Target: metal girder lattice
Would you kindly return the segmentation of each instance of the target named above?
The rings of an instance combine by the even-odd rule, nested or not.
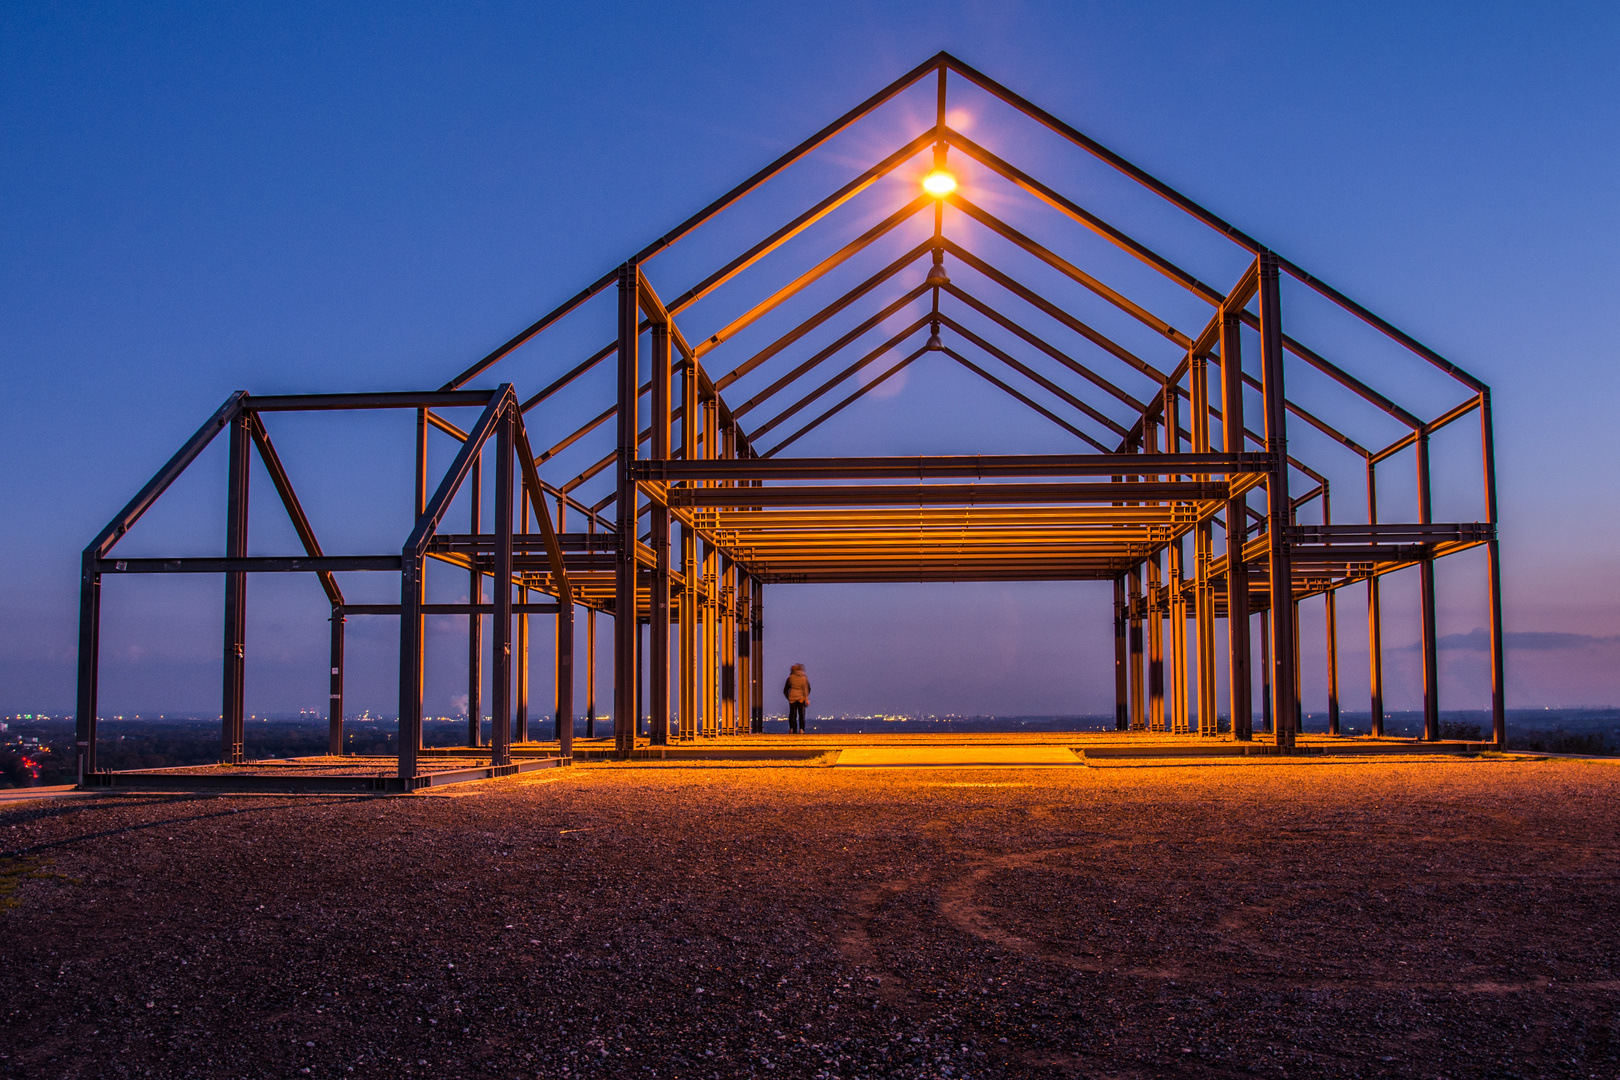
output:
[[[1338,734],[1337,595],[1352,584],[1367,589],[1373,733],[1382,733],[1380,580],[1415,566],[1419,570],[1426,739],[1440,737],[1433,561],[1478,546],[1486,553],[1494,741],[1504,742],[1501,616],[1490,391],[1482,382],[1219,217],[971,66],[942,52],[873,95],[430,393],[232,398],[84,553],[79,707],[82,768],[94,770],[97,616],[102,576],[139,571],[226,574],[225,759],[239,758],[244,575],[269,571],[316,572],[331,601],[334,717],[341,717],[342,623],[349,614],[395,614],[402,620],[400,776],[414,770],[420,740],[422,615],[467,613],[471,696],[477,713],[482,616],[494,618],[494,765],[527,735],[527,617],[557,618],[556,743],[568,755],[573,733],[574,611],[586,610],[587,730],[595,735],[595,616],[613,617],[614,751],[627,757],[642,738],[655,742],[763,730],[763,586],[807,582],[1098,580],[1114,582],[1116,724],[1122,728],[1216,735],[1218,623],[1224,623],[1230,737],[1252,739],[1251,651],[1258,632],[1269,737],[1286,750],[1300,728],[1298,606],[1321,596],[1327,616],[1330,731]],[[260,419],[268,411],[409,408],[417,411],[416,528],[398,556],[323,556]],[[784,454],[915,363],[966,372],[1079,442],[1076,453],[902,457]],[[905,94],[931,91],[931,124],[734,256],[661,294],[647,271],[659,255]],[[1129,188],[1165,202],[1230,246],[1224,292],[993,150],[947,121],[951,94],[1056,143]],[[110,548],[220,429],[232,431],[227,553],[219,559],[114,560]],[[1455,392],[1428,420],[1332,358],[1339,341],[1308,345],[1284,330],[1284,286],[1339,312]],[[1473,522],[1432,521],[1430,438],[1469,416],[1479,423],[1480,516]],[[249,558],[245,545],[247,448],[256,443],[306,549],[301,556]],[[1378,467],[1411,449],[1417,502],[1407,521],[1379,513]],[[333,575],[360,569],[401,573],[399,605],[347,605]],[[552,327],[600,320],[612,298],[612,328],[584,358],[541,351]],[[1329,477],[1349,460],[1365,483],[1365,523],[1333,523]],[[454,566],[475,584],[465,605],[426,604],[427,564]],[[460,441],[458,457],[430,498],[425,449],[433,431]],[[471,531],[439,531],[449,500],[471,483]],[[615,359],[612,397],[589,402],[590,372]],[[536,454],[523,420],[542,410],[551,441]],[[480,500],[492,464],[494,527],[485,531]],[[483,410],[467,432],[441,414],[469,406]],[[1316,390],[1298,401],[1284,387],[1304,373]],[[493,390],[467,389],[499,367],[509,380]],[[962,166],[992,198],[954,180]],[[1309,438],[1290,444],[1291,418]]]

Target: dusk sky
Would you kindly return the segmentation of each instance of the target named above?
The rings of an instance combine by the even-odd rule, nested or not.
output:
[[[153,6],[7,3],[0,16],[0,711],[72,711],[79,551],[233,390],[269,393],[433,388],[794,144],[938,50],[945,48],[1174,186],[1491,384],[1494,391],[1510,708],[1620,705],[1620,580],[1616,573],[1620,384],[1612,326],[1620,307],[1620,10],[1611,4],[946,3]],[[807,663],[819,712],[1093,713],[1113,704],[1107,584],[768,587],[768,673]],[[112,582],[105,594],[102,713],[219,711],[220,579]],[[406,417],[367,416],[347,426],[292,420],[274,430],[328,551],[397,552],[408,526],[410,431]],[[248,710],[263,715],[325,705],[326,607],[314,579],[265,581],[250,584]],[[794,451],[826,454],[871,435],[866,453],[1003,451],[979,439],[980,392],[919,368],[901,388]],[[117,551],[135,554],[222,554],[223,447],[215,447]],[[1488,701],[1478,560],[1441,571],[1442,708],[1482,708]],[[394,628],[351,624],[350,711],[394,712]],[[1388,707],[1418,706],[1411,574],[1388,585]],[[1345,708],[1366,710],[1364,589],[1344,589],[1341,664]],[[740,239],[760,236],[833,186],[812,177],[738,226]],[[429,664],[428,713],[455,712],[457,649]],[[1321,710],[1319,607],[1304,616],[1306,710]],[[295,551],[260,482],[255,553]],[[567,350],[535,355],[508,376],[534,390],[580,358]],[[1025,160],[1082,196],[1090,190],[1061,154],[1030,142]],[[530,420],[554,432],[589,412]],[[679,248],[662,271],[684,288]]]

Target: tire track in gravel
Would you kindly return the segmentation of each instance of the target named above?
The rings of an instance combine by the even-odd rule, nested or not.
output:
[[[1066,870],[1044,865],[1048,858],[1095,850],[1095,845],[1066,845],[1058,847],[999,855],[983,855],[969,872],[939,888],[938,911],[945,921],[963,933],[1043,963],[1091,973],[1113,972],[1130,976],[1181,982],[1239,983],[1257,987],[1284,987],[1303,990],[1365,989],[1499,995],[1543,991],[1556,987],[1602,991],[1620,991],[1620,980],[1554,980],[1542,977],[1520,981],[1404,979],[1314,976],[1307,978],[1253,971],[1226,971],[1204,978],[1193,968],[1184,964],[1116,966],[1099,957],[1094,959],[1058,952],[1009,931],[995,922],[993,908],[978,899],[977,892],[996,873],[1031,868]],[[1287,952],[1265,947],[1261,931],[1252,925],[1258,918],[1273,918],[1302,901],[1295,897],[1281,897],[1267,902],[1249,903],[1224,915],[1217,926],[1248,951],[1283,958]],[[864,949],[875,958],[875,949],[864,926],[860,932]]]
[[[872,935],[871,924],[877,919],[879,910],[886,901],[915,888],[926,886],[930,882],[925,878],[901,878],[875,884],[854,894],[852,907],[854,918],[837,936],[839,951],[853,964],[878,978],[877,995],[888,1005],[897,1009],[917,1001],[908,979],[883,962]]]

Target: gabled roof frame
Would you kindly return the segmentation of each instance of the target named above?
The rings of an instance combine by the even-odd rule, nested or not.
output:
[[[1487,553],[1495,742],[1504,742],[1499,567],[1489,389],[1472,375],[1211,212],[981,72],[942,52],[862,102],[449,380],[439,391],[411,397],[417,412],[417,527],[402,557],[402,617],[421,620],[421,573],[434,560],[498,582],[496,608],[527,611],[531,589],[558,597],[558,716],[571,716],[573,607],[616,615],[614,734],[620,755],[635,749],[637,717],[650,710],[652,741],[734,731],[762,722],[762,587],[800,581],[1113,580],[1115,589],[1116,711],[1121,728],[1216,733],[1215,622],[1226,619],[1230,670],[1248,671],[1250,611],[1261,611],[1261,654],[1269,653],[1274,741],[1287,750],[1298,724],[1296,605],[1319,594],[1328,606],[1330,723],[1337,734],[1335,593],[1363,581],[1370,595],[1374,732],[1382,723],[1378,579],[1415,565],[1421,587],[1425,738],[1439,737],[1433,559],[1481,545]],[[936,168],[954,151],[1210,307],[1197,332],[1183,330],[961,192],[916,195],[693,344],[679,320],[932,148]],[[1086,453],[955,457],[788,457],[782,452],[928,353],[939,353],[1073,436]],[[953,77],[991,96],[1226,238],[1249,262],[1225,293],[947,124],[947,92]],[[648,262],[904,92],[936,78],[935,123],[666,302],[645,275]],[[1426,420],[1283,330],[1279,281],[1298,282],[1462,387],[1464,398]],[[268,569],[316,571],[333,607],[334,700],[341,702],[341,625],[347,606],[258,416],[281,408],[376,407],[351,394],[341,402],[233,397],[231,512],[245,505],[244,440],[256,441],[307,552],[305,559],[248,559],[239,527],[225,559],[228,622],[239,622],[245,572]],[[467,387],[610,290],[617,293],[617,335],[525,399],[509,384],[483,393]],[[1181,359],[1165,371],[1112,334],[945,233],[947,208],[1176,350]],[[707,370],[706,358],[930,209],[934,232],[718,375]],[[1480,419],[1483,513],[1477,522],[1434,523],[1430,509],[1429,437],[1471,413]],[[99,575],[128,568],[109,549],[220,428],[217,416],[85,552],[80,711],[93,717]],[[1282,390],[1288,357],[1399,424],[1404,433],[1376,450]],[[1288,417],[1295,417],[1365,464],[1367,523],[1333,525],[1328,476],[1289,452]],[[613,356],[617,369],[615,397],[539,453],[530,453],[521,420]],[[522,476],[521,527],[457,537],[435,535],[448,500],[470,480],[475,520],[494,431],[497,487]],[[1417,521],[1380,521],[1376,467],[1411,447],[1417,466]],[[420,742],[421,634],[401,634],[401,779]],[[840,319],[854,324],[734,407],[724,393],[756,373],[772,372],[818,333],[841,330]],[[543,478],[612,419],[617,447],[565,480]],[[428,499],[427,441],[437,431],[461,443],[453,475]],[[464,432],[437,408],[494,393],[477,429]],[[1233,738],[1250,738],[1248,678],[1229,679]],[[227,745],[234,707],[240,756],[240,625],[236,659],[226,656]],[[1011,338],[1000,346],[940,305],[944,298]],[[1094,363],[1029,323],[1035,316],[1095,350]],[[1259,338],[1259,377],[1241,369],[1244,331]],[[470,674],[476,699],[479,604],[472,604]],[[651,659],[650,702],[637,702],[641,653]],[[986,293],[951,279],[946,259],[992,288]],[[891,334],[882,327],[926,299],[928,309]],[[588,500],[583,489],[611,470],[612,490]],[[855,358],[812,387],[803,381],[848,354]],[[1250,428],[1243,398],[1257,390],[1262,417]],[[524,546],[531,513],[547,542]],[[825,408],[818,403],[856,378],[860,384]],[[857,304],[896,295],[861,320]],[[1307,504],[1320,510],[1318,526],[1297,521]],[[927,259],[931,269],[920,285],[907,277]],[[1134,378],[1152,387],[1144,397],[1121,384]],[[1315,486],[1293,495],[1291,473]],[[746,429],[756,409],[772,414]]]

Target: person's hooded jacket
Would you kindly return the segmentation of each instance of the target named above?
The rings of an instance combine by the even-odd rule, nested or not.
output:
[[[789,703],[807,703],[811,692],[811,685],[801,665],[794,665],[784,685],[783,692]]]

